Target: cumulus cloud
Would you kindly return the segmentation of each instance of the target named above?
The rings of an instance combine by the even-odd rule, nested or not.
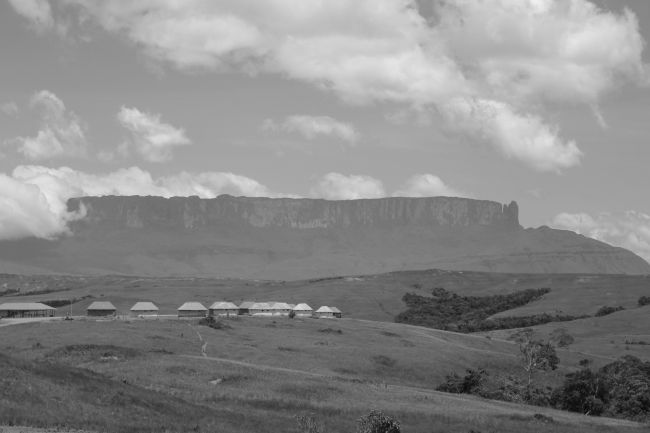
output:
[[[562,213],[555,216],[551,224],[557,228],[569,230],[610,244],[628,249],[650,262],[650,215],[635,211],[629,211],[620,213],[600,213],[594,216],[584,213]]]
[[[85,127],[81,120],[74,112],[67,110],[62,100],[50,91],[43,90],[33,95],[29,105],[40,113],[41,125],[36,135],[31,137],[17,137],[6,142],[17,146],[17,150],[30,160],[42,160],[60,157],[85,157],[87,144],[85,134]]]
[[[578,165],[583,154],[574,141],[566,141],[559,136],[558,127],[549,126],[538,116],[531,114],[522,114],[517,112],[507,103],[492,100],[456,98],[440,108],[442,115],[457,132],[476,137],[480,137],[489,143],[507,157],[517,159],[540,171],[556,171]]]
[[[331,172],[321,177],[310,191],[310,196],[316,198],[322,198],[330,200],[348,200],[368,198],[378,198],[386,196],[385,190],[381,181],[372,177],[363,175],[345,175],[335,172]]]
[[[12,117],[17,115],[19,111],[19,109],[16,103],[12,101],[8,102],[7,102],[0,104],[0,111],[6,115],[8,116],[12,116]]]
[[[441,113],[451,129],[488,142],[505,155],[541,171],[557,171],[578,165],[581,154],[575,142],[561,137],[558,128],[544,119],[548,112],[561,104],[581,104],[595,113],[603,96],[625,83],[646,84],[650,75],[642,59],[643,44],[636,16],[627,9],[620,13],[603,9],[588,0],[435,0],[428,16],[422,16],[415,0],[361,0],[357,1],[283,0],[260,2],[252,0],[185,0],[145,0],[137,2],[78,0],[65,0],[52,7],[75,10],[79,23],[95,22],[108,32],[123,35],[151,57],[181,70],[240,71],[250,74],[273,73],[312,84],[354,104],[391,103],[390,110],[413,109],[420,113]],[[482,109],[458,108],[458,100],[470,105],[488,105],[502,114],[486,117]],[[596,120],[603,126],[606,120],[597,113]]]
[[[271,119],[266,119],[263,123],[262,128],[267,131],[277,132],[280,131],[291,133],[298,133],[308,140],[312,140],[319,136],[332,136],[351,144],[355,144],[359,138],[359,134],[353,125],[339,121],[328,116],[291,115],[287,117],[281,122],[277,122]]]
[[[221,194],[253,196],[280,196],[255,180],[248,177],[227,172],[179,173],[155,178],[148,172],[137,167],[132,167],[101,175],[94,175],[66,167],[56,168],[29,165],[17,166],[11,175],[0,174],[0,239],[15,239],[29,236],[50,239],[66,233],[68,223],[84,214],[68,213],[66,203],[69,198],[83,196],[122,195],[151,195],[167,197],[196,195],[203,198],[211,198]]]
[[[393,196],[408,197],[430,197],[439,196],[462,197],[467,197],[467,195],[446,185],[440,177],[432,174],[417,174],[412,176],[403,184],[401,188],[396,191],[392,194]]]
[[[173,151],[175,147],[190,145],[191,141],[186,135],[185,131],[181,128],[177,128],[169,124],[162,122],[159,115],[140,111],[136,108],[130,108],[122,106],[118,114],[117,118],[120,124],[130,132],[130,139],[119,149],[123,153],[128,152],[128,147],[134,147],[136,151],[141,157],[150,162],[160,163],[170,161],[173,157]]]
[[[49,29],[54,26],[54,21],[50,5],[48,0],[9,0],[9,4],[13,7],[16,12],[29,20],[37,30],[41,31]]]

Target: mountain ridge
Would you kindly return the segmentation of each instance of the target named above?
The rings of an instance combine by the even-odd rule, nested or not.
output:
[[[70,233],[52,241],[33,239],[0,242],[0,270],[30,269],[47,270],[54,273],[139,275],[146,276],[207,276],[225,278],[288,280],[438,268],[452,270],[527,273],[565,273],[650,274],[650,265],[631,252],[571,232],[544,227],[524,229],[518,222],[518,203],[503,204],[491,201],[450,197],[392,198],[332,201],[312,199],[236,197],[224,195],[211,199],[194,197],[116,196],[74,198],[68,201],[68,210],[76,217],[69,225]]]

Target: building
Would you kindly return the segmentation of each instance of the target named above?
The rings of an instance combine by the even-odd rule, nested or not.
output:
[[[259,303],[255,302],[249,309],[249,314],[253,315],[254,316],[271,316],[272,314],[271,305],[268,303]]]
[[[250,307],[256,303],[253,301],[245,301],[240,304],[238,308],[239,308],[238,314],[241,315],[250,315]]]
[[[270,307],[271,313],[274,316],[288,316],[291,311],[291,307],[289,304],[285,303],[275,302],[277,303],[272,303]]]
[[[342,314],[341,310],[340,310],[336,307],[328,307],[333,311],[334,317],[338,318],[342,318]]]
[[[159,308],[155,304],[151,302],[138,302],[132,306],[130,310],[131,315],[141,317],[157,317],[159,312]]]
[[[178,308],[178,318],[197,318],[206,317],[208,313],[208,309],[199,302],[187,302]]]
[[[334,314],[334,310],[333,312],[332,309],[327,306],[322,306],[314,312],[314,317],[321,318],[335,318]]]
[[[313,313],[313,309],[307,304],[305,303],[300,303],[291,308],[295,315],[295,317],[312,317]]]
[[[233,303],[229,302],[216,302],[209,307],[209,316],[235,316],[239,314],[239,307]]]
[[[5,318],[25,318],[48,317],[54,317],[55,315],[56,309],[48,305],[42,303],[28,302],[23,302],[21,303],[6,303],[0,304],[0,317]]]
[[[117,313],[116,307],[110,302],[106,301],[95,301],[88,306],[87,311],[87,316],[100,317],[115,316]]]

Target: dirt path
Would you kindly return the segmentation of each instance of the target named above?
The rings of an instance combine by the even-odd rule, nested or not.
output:
[[[204,340],[202,336],[198,330],[190,324],[188,324],[189,327],[193,330],[194,330],[197,335],[199,340],[202,344],[201,349],[201,353],[202,357],[207,357],[207,347],[208,343]]]

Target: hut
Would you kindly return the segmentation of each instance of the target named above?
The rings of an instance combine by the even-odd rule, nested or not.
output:
[[[250,313],[250,307],[256,303],[252,301],[244,301],[239,305],[238,310],[239,308],[238,314],[241,315],[249,315]]]
[[[187,302],[178,308],[178,318],[195,318],[206,317],[208,312],[207,308],[199,302]]]
[[[291,308],[295,315],[295,317],[311,317],[313,314],[313,310],[308,304],[304,303],[300,303]]]
[[[154,303],[150,302],[138,302],[132,306],[130,310],[131,315],[141,317],[157,317],[158,315],[159,309]]]
[[[342,318],[342,314],[341,310],[340,310],[336,307],[329,307],[332,311],[334,315],[335,318]]]
[[[287,316],[291,313],[291,308],[290,304],[277,302],[270,305],[271,314],[274,316]]]
[[[330,307],[326,306],[322,306],[314,312],[314,317],[321,318],[335,318],[334,313]]]
[[[7,318],[26,318],[49,317],[54,317],[55,315],[56,309],[48,305],[42,303],[28,302],[23,302],[21,303],[6,303],[0,304],[0,317]]]
[[[239,314],[239,307],[233,303],[229,302],[216,302],[209,307],[209,316],[235,316]]]
[[[268,303],[254,303],[249,309],[250,314],[254,316],[271,316],[272,314],[271,305]]]
[[[87,316],[100,317],[115,316],[117,313],[116,307],[110,302],[106,301],[95,301],[90,304],[87,309]]]

